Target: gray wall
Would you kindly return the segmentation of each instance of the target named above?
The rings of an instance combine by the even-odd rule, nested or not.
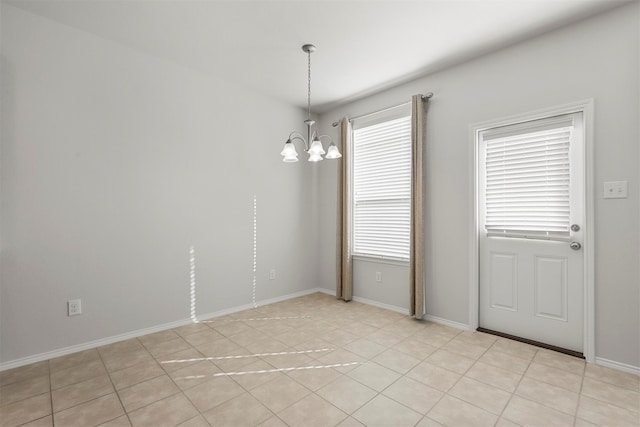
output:
[[[596,357],[640,368],[640,305],[639,238],[640,234],[639,189],[639,65],[638,2],[553,32],[335,109],[323,115],[320,122],[328,124],[345,115],[354,116],[374,111],[409,100],[411,95],[431,91],[435,93],[427,114],[426,267],[426,308],[429,315],[468,325],[469,246],[473,236],[468,232],[472,207],[469,165],[473,150],[469,135],[470,124],[591,98],[595,100],[594,184],[595,214]],[[375,272],[388,266],[356,262],[354,292],[356,296],[408,308],[408,298],[398,302],[399,295],[406,295],[406,267],[389,268],[382,284],[374,283]],[[334,258],[335,166],[323,171],[321,200],[322,212],[320,249],[323,265],[330,265]],[[602,199],[602,182],[626,179],[630,185],[628,199],[610,200]],[[334,275],[332,269],[323,269],[320,277],[323,288],[334,289]],[[325,130],[337,137],[335,129]]]
[[[257,196],[257,301],[315,288],[306,266],[312,265],[314,230],[309,227],[313,194],[306,193],[312,172],[306,162],[284,166],[278,153],[289,131],[303,128],[304,114],[297,109],[195,71],[163,61],[3,4],[1,25],[2,61],[1,224],[2,236],[0,310],[0,361],[4,363],[67,347],[189,318],[189,249],[193,244],[196,254],[197,315],[252,303],[253,231],[253,196]],[[83,315],[66,317],[66,301],[75,298],[82,298]],[[277,280],[268,281],[269,269],[277,269]]]
[[[278,154],[283,136],[300,127],[304,113],[233,85],[4,5],[1,9],[1,66],[0,225],[2,252],[0,258],[0,363],[189,318],[188,247],[196,247],[197,313],[203,314],[251,303],[253,196],[258,200],[258,301],[320,286],[334,289],[335,163],[309,165],[306,161],[284,167]],[[344,114],[357,115],[406,101],[413,93],[435,92],[428,115],[427,175],[427,313],[462,325],[468,323],[468,261],[470,198],[469,156],[472,152],[468,134],[469,124],[588,98],[595,98],[596,352],[599,357],[640,367],[639,160],[638,8],[637,3],[372,96],[322,115],[320,123],[326,126]],[[394,306],[407,308],[406,267],[365,262],[356,266],[355,295]],[[623,200],[602,200],[602,181],[627,179],[631,196]],[[67,318],[66,300],[82,297],[84,314]],[[270,268],[277,268],[277,280],[267,281]],[[375,270],[383,272],[383,283],[375,283]]]

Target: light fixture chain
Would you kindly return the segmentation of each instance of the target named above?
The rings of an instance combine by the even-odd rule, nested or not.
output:
[[[309,50],[308,53],[308,119],[310,119],[310,110],[311,100],[310,102],[311,96],[311,50]]]

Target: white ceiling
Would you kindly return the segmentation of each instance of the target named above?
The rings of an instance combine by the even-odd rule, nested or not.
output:
[[[312,42],[319,49],[312,56],[312,101],[315,111],[322,112],[336,105],[469,59],[618,6],[631,0],[517,0],[325,1],[309,0],[288,1],[140,0],[3,0],[3,2],[133,48],[143,52],[239,83],[254,90],[295,105],[306,106],[306,83],[307,59],[300,46]]]

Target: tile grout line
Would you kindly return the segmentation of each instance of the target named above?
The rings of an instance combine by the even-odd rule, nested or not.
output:
[[[129,421],[129,425],[133,426],[133,424],[130,417],[129,418],[129,413],[124,405],[124,403],[120,397],[120,393],[118,393],[118,390],[113,382],[113,378],[111,378],[111,372],[107,369],[107,365],[102,357],[102,353],[96,348],[97,353],[98,351],[98,356],[103,365],[108,377],[111,382],[111,386],[113,387],[113,391],[118,399],[118,403],[119,401],[125,416],[127,417],[127,421]],[[129,367],[121,369],[121,370],[128,369]],[[114,420],[119,417],[115,417]],[[137,340],[139,338],[134,338]],[[142,343],[139,344],[142,345]],[[137,365],[132,365],[135,366]],[[114,371],[117,372],[119,371]]]
[[[432,411],[445,396],[448,396],[462,401],[473,406],[486,412],[492,414],[492,413],[483,408],[480,407],[470,402],[460,399],[455,396],[448,394],[466,375],[469,371],[479,360],[489,349],[495,345],[496,340],[493,344],[486,349],[463,374],[460,374],[443,367],[439,367],[441,368],[460,375],[460,378],[445,392],[443,394],[440,398],[425,415],[426,418],[431,411]],[[451,342],[455,338],[453,338],[437,350],[442,349],[445,345]],[[496,420],[496,424],[499,421],[500,417],[499,415]],[[426,361],[429,357],[424,360]],[[437,366],[436,364],[432,366]],[[480,383],[484,384],[483,382]],[[456,335],[457,336],[460,334]]]
[[[443,369],[456,374],[460,376],[452,386],[446,391],[442,391],[416,380],[414,380],[442,393],[442,395],[434,404],[423,416],[419,423],[425,418],[433,419],[427,416],[445,396],[448,396],[460,400],[483,411],[493,415],[495,414],[471,402],[459,398],[448,393],[464,378],[467,378],[466,375],[485,353],[494,345],[497,340],[484,350],[476,359],[444,348],[447,344],[451,343],[457,337],[461,335],[462,331],[453,336],[445,343],[439,347],[437,347],[435,351],[422,360],[421,363],[424,362],[431,364],[436,367]],[[456,355],[469,358],[475,361],[461,374],[450,369],[429,363],[428,360],[431,355],[440,350],[444,350]],[[492,387],[501,390],[500,388],[487,384],[481,381],[475,380],[484,385]],[[500,417],[498,416],[496,423],[499,421]],[[402,377],[406,377],[405,373]]]
[[[421,382],[405,376],[412,369],[419,364],[423,362],[421,361],[404,374],[401,374],[401,376],[378,393],[378,395],[382,395],[387,398],[413,411],[422,415],[421,417],[415,425],[419,424],[427,415],[431,410],[432,408],[436,406],[446,393],[442,392],[442,395],[426,413],[422,414],[416,410],[407,406],[403,403],[398,401],[392,397],[385,394],[384,395],[384,391],[388,389],[402,379],[409,379],[425,386],[433,389],[440,392],[440,390],[429,386]]]
[[[51,418],[52,426],[55,427],[55,419],[53,409],[53,395],[52,380],[51,361],[49,358],[47,361],[47,365],[49,377],[49,394],[50,400]]]
[[[261,405],[275,417],[282,421],[284,424],[284,421],[279,418],[275,412],[268,407],[255,396],[252,394],[250,390],[245,387],[233,378],[233,376],[227,376],[225,377],[229,378],[248,394],[248,395],[257,400],[260,404]],[[259,356],[256,358],[275,369],[277,369],[275,366],[270,363]],[[243,346],[239,346],[243,349],[250,352],[250,350]],[[229,401],[225,401],[215,406],[217,407]],[[276,378],[273,379],[268,381],[265,384],[275,380]],[[250,327],[254,330],[256,328]],[[226,372],[225,371],[221,369],[222,372]],[[266,420],[264,421],[266,421],[271,418],[271,417]],[[256,387],[260,387],[262,384],[261,385]]]
[[[578,399],[576,405],[574,416],[574,421],[573,425],[575,426],[578,421],[578,412],[580,407],[580,403],[582,399],[583,393],[582,394],[583,389],[586,371],[586,362],[584,366],[583,365],[582,375],[580,383],[580,387],[578,393]]]
[[[538,350],[536,349],[528,364],[526,369],[523,372],[518,382],[514,388],[512,393],[500,414],[498,420],[503,417],[504,413],[508,407],[512,400],[515,395],[519,397],[516,393],[526,374],[534,360]],[[505,419],[516,423],[510,419],[505,417]]]
[[[377,393],[373,396],[367,400],[351,413],[348,413],[344,410],[338,407],[331,402],[326,399],[322,396],[317,394],[317,392],[314,392],[317,396],[330,404],[334,407],[342,412],[347,414],[347,418],[352,418],[357,419],[353,415],[359,410],[380,394],[380,393],[363,384],[362,385]],[[350,377],[346,374],[340,373],[342,375],[326,384],[322,387],[317,390],[319,390],[335,382],[344,377],[346,377],[361,384],[356,380]]]
[[[362,383],[356,379],[348,375],[348,373],[339,373],[342,375],[326,384],[322,387],[317,390],[319,390],[326,386],[333,383],[339,379],[345,377],[356,382],[369,389],[376,393],[369,399],[364,402],[357,408],[351,413],[347,413],[347,412],[339,408],[332,403],[322,397],[315,392],[312,392],[318,397],[343,413],[347,414],[346,420],[348,418],[358,419],[352,416],[354,414],[370,402],[377,397],[381,395],[384,390],[380,391],[375,390],[368,386]],[[377,365],[382,366],[373,361],[372,358],[367,358],[351,351],[345,348],[345,346],[349,345],[361,339],[366,339],[366,337],[371,335],[383,329],[377,326],[377,331],[362,336],[357,339],[342,346],[339,346],[339,348],[352,353],[359,357],[362,357],[368,362],[376,363]],[[380,354],[392,347],[388,347],[382,346],[386,348]],[[379,343],[369,340],[367,340],[376,344],[381,345]],[[398,380],[403,376],[393,381],[392,384]],[[355,369],[349,371],[350,372],[358,368],[353,368]],[[344,419],[339,422],[343,423]],[[389,386],[385,387],[386,390],[391,384]],[[374,325],[368,325],[374,327]],[[358,364],[361,366],[364,364]],[[385,367],[383,368],[390,369]]]
[[[400,373],[400,377],[395,380],[390,384],[380,391],[375,390],[367,385],[348,375],[348,371],[347,373],[341,373],[342,377],[339,377],[325,385],[326,386],[334,382],[343,377],[347,377],[349,379],[356,382],[369,389],[376,393],[369,399],[364,402],[356,409],[350,414],[341,409],[336,407],[332,402],[329,402],[320,395],[317,396],[319,397],[333,406],[344,413],[347,413],[347,418],[352,418],[358,421],[353,415],[369,403],[379,396],[383,395],[382,396],[391,400],[403,406],[412,411],[417,412],[403,404],[383,394],[384,391],[399,380],[405,376]],[[398,372],[386,367],[381,365],[372,359],[392,348],[393,345],[388,347],[382,346],[386,349],[370,358],[367,358],[356,353],[352,352],[352,353],[364,358],[366,362],[370,362],[399,374]],[[382,328],[378,328],[378,331],[373,332],[357,339],[340,347],[343,350],[351,352],[350,350],[345,348],[345,346],[349,345],[356,341],[360,339],[365,339],[376,332],[384,330]],[[381,345],[379,343],[369,340],[367,340],[376,344]],[[395,322],[392,322],[384,326],[386,326]],[[363,366],[364,362],[359,365]],[[358,368],[354,368],[353,370],[349,371],[350,372]],[[343,422],[344,420],[340,421]]]
[[[96,347],[96,351],[101,362],[110,381],[113,388],[113,391],[117,398],[128,421],[131,426],[133,426],[125,407],[116,388],[112,378],[111,379],[111,374],[107,368],[105,363],[99,350]],[[110,420],[105,421],[107,422],[111,421],[121,416],[120,415]]]
[[[198,412],[199,416],[203,418],[208,425],[210,424],[205,416],[185,392],[185,390],[183,390],[178,386],[184,396]],[[250,391],[237,382],[233,377],[229,376],[224,376],[230,379],[243,390],[250,395],[255,398],[250,392]],[[205,412],[212,410],[234,399],[242,394],[238,395],[230,398],[208,409]],[[236,343],[231,338],[224,335],[220,332],[216,330],[213,326],[207,325],[213,330],[221,335],[225,338],[232,341],[236,344],[240,346],[243,350],[250,351],[244,347]],[[222,369],[212,361],[207,361],[224,373],[226,371]],[[276,415],[271,409],[267,407],[260,402],[260,404],[264,407],[274,416]],[[200,353],[204,357],[206,357],[203,352],[202,352],[194,346],[190,346],[195,350]],[[195,385],[188,388],[190,389],[196,387],[201,384],[197,384]],[[267,362],[262,360],[270,366],[273,366]],[[169,374],[169,377],[173,380]],[[269,382],[273,380],[267,381]]]
[[[294,378],[291,377],[285,373],[283,373],[286,377],[295,382],[306,389],[311,393],[309,394],[315,395],[328,403],[341,412],[346,414],[346,412],[336,407],[330,402],[320,396],[314,391],[310,389],[305,385],[301,383]],[[304,396],[303,398],[297,400],[279,411],[278,412],[280,413],[291,407],[306,398],[308,396]],[[279,419],[285,424],[290,425],[279,417],[278,413],[276,413],[269,408],[267,408]],[[273,379],[264,384],[267,384],[277,379],[277,378]],[[268,361],[262,360],[266,363],[270,365],[276,367],[268,362]],[[258,398],[249,392],[253,397],[257,399]],[[346,418],[351,417],[348,413]],[[260,403],[266,407],[261,401]]]
[[[175,381],[171,376],[170,373],[165,370],[161,363],[159,363],[155,357],[149,353],[153,360],[158,363],[160,367],[164,373],[171,381],[175,385],[178,390],[176,393],[166,396],[161,399],[155,401],[136,409],[136,411],[149,406],[154,403],[158,402],[164,399],[180,394],[194,407],[199,414],[182,422],[186,422],[199,416],[201,416],[209,426],[210,424],[206,418],[195,404],[189,397],[185,392]],[[204,353],[188,342],[183,339],[191,348],[197,352],[202,356],[205,357]],[[177,353],[186,350],[179,350],[177,351],[163,356],[167,357]],[[198,386],[200,384],[196,384],[188,389]],[[209,361],[211,363],[219,369],[214,363]],[[187,366],[183,368],[185,368],[193,365]],[[133,426],[133,423],[130,424]]]
[[[583,396],[607,405],[612,406],[618,409],[624,410],[624,411],[636,413],[640,418],[640,406],[638,407],[639,409],[637,410],[630,409],[626,407],[621,406],[616,403],[609,402],[596,397],[591,396],[587,394],[583,394],[582,391],[578,394],[581,398]],[[608,384],[625,390],[629,390],[623,387],[616,386],[611,384]],[[639,396],[640,398],[640,393],[636,392],[635,393],[639,394],[638,398]],[[634,392],[635,391],[631,390],[630,391]],[[583,376],[583,380],[584,382],[584,378]]]
[[[367,362],[375,363],[376,365],[381,366],[386,369],[388,369],[399,375],[399,377],[380,391],[375,390],[365,384],[361,382],[357,379],[352,377],[347,374],[343,374],[350,379],[354,381],[375,392],[376,394],[366,401],[355,410],[353,412],[354,414],[361,409],[367,404],[379,396],[382,396],[393,401],[406,408],[410,410],[419,414],[421,414],[412,408],[410,408],[403,403],[398,401],[391,397],[384,394],[385,389],[386,390],[401,379],[406,377],[407,373],[416,366],[426,360],[430,356],[427,356],[423,359],[419,359],[418,363],[414,366],[408,371],[406,373],[402,374],[392,369],[382,365],[372,360],[379,355],[389,350],[389,349],[393,349],[393,345],[387,347],[380,353],[368,359],[364,357]],[[404,338],[399,342],[401,342],[414,336],[417,332]],[[427,416],[423,413],[418,423]],[[372,335],[374,332],[367,335],[363,338],[359,339],[366,339],[366,336]],[[442,395],[438,401],[442,399]],[[353,414],[348,415],[351,417]],[[383,330],[380,327],[379,330]],[[353,353],[359,356],[357,353]],[[435,387],[434,390],[438,390]],[[345,345],[352,344],[349,343]],[[402,352],[400,353],[407,354]],[[342,347],[344,350],[344,346]],[[346,349],[345,350],[350,351]],[[422,383],[418,381],[417,382]]]

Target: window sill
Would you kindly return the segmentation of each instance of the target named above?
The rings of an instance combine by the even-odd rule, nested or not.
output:
[[[366,262],[372,263],[393,265],[407,267],[409,266],[409,259],[406,260],[398,258],[385,258],[372,256],[360,255],[355,255],[351,255],[353,260]]]

